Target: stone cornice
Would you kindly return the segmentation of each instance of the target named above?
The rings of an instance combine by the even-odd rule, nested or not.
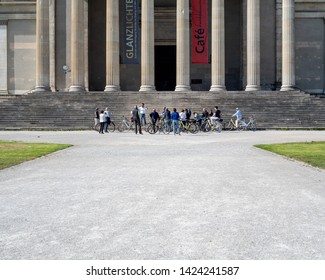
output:
[[[0,14],[12,14],[19,13],[17,14],[35,13],[36,11],[36,2],[0,2]]]
[[[18,19],[35,19],[36,17],[36,2],[32,1],[34,2],[0,2],[0,19],[1,21],[5,20]]]

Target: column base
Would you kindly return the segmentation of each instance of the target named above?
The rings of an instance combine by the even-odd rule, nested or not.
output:
[[[297,89],[293,86],[289,85],[282,85],[280,91],[293,91]]]
[[[175,89],[175,91],[192,91],[190,86],[186,85],[177,85]]]
[[[37,92],[50,92],[50,88],[46,86],[37,86],[32,90],[31,91],[32,93]]]
[[[222,85],[212,85],[210,89],[211,92],[217,92],[226,91],[226,87]]]
[[[84,92],[84,87],[82,86],[76,85],[74,86],[70,86],[69,91],[70,92]]]
[[[257,85],[247,85],[245,91],[257,91],[261,90],[261,87]]]
[[[51,92],[56,92],[57,91],[55,87],[52,86],[50,89]]]
[[[156,90],[155,86],[151,85],[141,85],[140,89],[139,90],[139,91],[144,92],[156,91]]]
[[[115,85],[106,85],[105,90],[103,91],[108,92],[115,92],[120,91],[120,87]]]

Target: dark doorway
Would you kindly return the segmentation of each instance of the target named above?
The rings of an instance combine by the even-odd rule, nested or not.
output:
[[[161,91],[174,91],[176,86],[176,46],[155,46],[155,80],[156,90]]]
[[[241,64],[242,58],[241,47],[242,33],[242,25],[241,21],[243,1],[233,0],[226,0],[225,3],[225,42],[226,76],[226,86],[227,90],[231,91],[242,90],[241,79]]]
[[[106,5],[105,1],[100,1],[89,1],[89,57],[89,91],[103,91],[105,87],[106,83]]]

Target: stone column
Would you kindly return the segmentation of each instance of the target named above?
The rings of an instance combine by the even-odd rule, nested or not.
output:
[[[295,0],[283,0],[282,3],[282,84],[281,91],[290,91],[295,90],[295,39],[294,34],[295,30],[294,26],[295,14]]]
[[[89,38],[89,32],[88,28],[89,24],[88,22],[89,20],[88,16],[89,10],[89,0],[84,0],[84,85],[85,91],[89,91],[89,61],[88,57],[89,51],[89,42],[88,44]]]
[[[36,5],[36,84],[35,88],[32,92],[40,92],[49,91],[50,89],[49,81],[50,77],[49,60],[49,0],[37,0]]]
[[[0,19],[0,93],[8,93],[8,79],[7,58],[7,47],[8,43],[7,32],[7,21],[1,21]]]
[[[84,13],[83,0],[71,0],[71,85],[69,91],[77,92],[84,91],[84,21],[83,17]]]
[[[225,82],[225,20],[224,11],[225,7],[224,4],[224,0],[212,0],[212,30],[211,32],[212,36],[211,41],[212,51],[211,49],[212,54],[211,75],[212,83],[210,91],[226,91]]]
[[[154,1],[150,0],[142,0],[141,15],[141,84],[140,91],[155,91],[155,77],[154,50],[155,46],[154,41]]]
[[[119,72],[120,74],[119,61],[119,0],[106,0],[106,84],[105,91],[120,91],[120,79]]]
[[[255,91],[260,90],[260,0],[248,0],[247,3],[247,82],[246,91]]]
[[[56,90],[56,86],[55,88],[56,82],[56,77],[55,68],[56,64],[55,47],[55,27],[56,23],[55,18],[55,0],[49,0],[49,51],[50,71],[50,85],[51,91],[55,92]]]
[[[177,58],[176,65],[176,86],[175,91],[191,91],[190,82],[190,39],[189,16],[189,0],[177,0],[177,8],[176,17],[177,25],[176,54]]]

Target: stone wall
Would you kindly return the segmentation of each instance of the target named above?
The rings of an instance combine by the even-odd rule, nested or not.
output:
[[[296,7],[296,86],[307,91],[315,93],[325,93],[325,2],[322,0],[305,1],[297,0]]]
[[[0,93],[20,94],[27,92],[35,86],[35,21],[36,1],[0,1]],[[325,89],[325,4],[324,0],[296,0],[296,86],[304,90],[315,93],[324,93]],[[261,86],[263,90],[273,90],[280,87],[282,80],[282,21],[282,0],[261,0]],[[247,0],[225,0],[226,56],[226,86],[228,90],[244,90],[246,83],[246,6]],[[49,0],[51,9],[50,28],[51,43],[50,50],[51,85],[52,90],[64,91],[68,89],[71,83],[71,73],[62,71],[63,64],[70,66],[70,0]],[[86,89],[100,91],[105,88],[105,0],[100,1],[86,1],[85,18],[89,15],[88,24],[84,32],[90,35],[85,44],[88,54],[84,57],[89,60],[85,68]],[[175,1],[162,1],[155,1],[155,45],[175,47],[176,43],[176,14]],[[140,65],[120,65],[121,90],[128,91],[138,91],[140,87],[141,69]],[[209,90],[211,83],[211,65],[191,64],[191,84],[192,90]],[[161,67],[174,76],[172,69],[176,67],[176,61],[171,61],[166,65],[156,65],[156,73]],[[161,47],[156,54],[168,56]],[[175,83],[168,76],[160,78],[158,73],[157,79],[168,79]],[[210,7],[213,0],[209,0]],[[171,60],[177,60],[172,56]],[[211,44],[209,50],[211,55]]]
[[[0,39],[1,59],[0,73],[1,77],[0,86],[0,91],[11,94],[20,94],[25,93],[35,86],[35,52],[36,48],[35,43],[35,1],[22,1],[18,3],[14,1],[2,1],[0,4],[0,23],[1,31]],[[4,55],[6,55],[6,61],[2,60]]]

